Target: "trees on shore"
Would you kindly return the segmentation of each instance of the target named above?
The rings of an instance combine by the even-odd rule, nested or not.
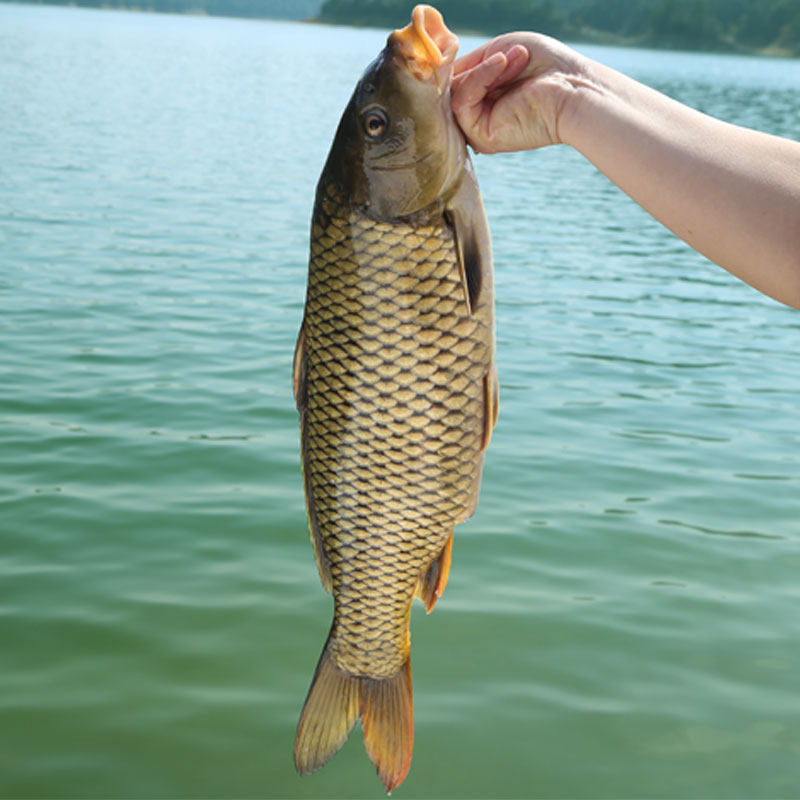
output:
[[[428,0],[442,12],[449,26],[458,31],[491,34],[521,29],[538,31],[566,39],[669,48],[763,52],[800,56],[800,0]],[[124,8],[139,10],[263,18],[267,17],[300,18],[314,17],[324,22],[394,28],[404,24],[417,0],[245,0],[21,0],[31,2]]]
[[[493,34],[516,29],[535,30],[562,38],[571,38],[675,48],[748,51],[770,48],[788,55],[800,55],[800,0],[439,0],[434,3],[453,29]],[[384,27],[395,27],[408,18],[414,0],[325,0],[317,17],[326,22]]]

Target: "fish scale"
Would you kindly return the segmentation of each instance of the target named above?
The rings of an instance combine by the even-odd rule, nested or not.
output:
[[[491,309],[485,306],[470,313],[451,231],[442,219],[421,224],[376,221],[328,196],[323,201],[313,224],[305,324],[306,370],[306,469],[309,474],[310,494],[330,570],[336,605],[330,640],[333,658],[344,671],[377,679],[393,676],[408,658],[408,613],[419,577],[445,546],[454,525],[468,517],[474,508],[484,426],[483,381],[490,367]]]

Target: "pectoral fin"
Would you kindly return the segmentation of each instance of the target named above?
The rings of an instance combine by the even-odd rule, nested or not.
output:
[[[490,236],[483,205],[471,162],[467,159],[460,184],[447,205],[444,216],[453,233],[459,270],[466,303],[470,314],[474,313],[483,296],[492,292],[492,269]]]
[[[469,222],[458,209],[451,209],[446,213],[446,218],[453,232],[455,242],[457,261],[466,304],[469,314],[473,314],[478,302],[481,291],[481,268],[480,253],[470,228]]]

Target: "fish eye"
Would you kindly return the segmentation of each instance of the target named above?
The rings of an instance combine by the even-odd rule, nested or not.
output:
[[[362,118],[362,124],[364,132],[368,139],[375,141],[381,138],[388,128],[389,121],[387,116],[381,109],[372,109],[365,114]]]

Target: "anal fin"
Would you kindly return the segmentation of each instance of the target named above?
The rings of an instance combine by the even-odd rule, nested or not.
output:
[[[452,553],[453,534],[452,530],[441,552],[433,561],[426,571],[420,576],[417,586],[416,594],[424,602],[427,614],[432,611],[437,600],[443,593],[448,579]]]

